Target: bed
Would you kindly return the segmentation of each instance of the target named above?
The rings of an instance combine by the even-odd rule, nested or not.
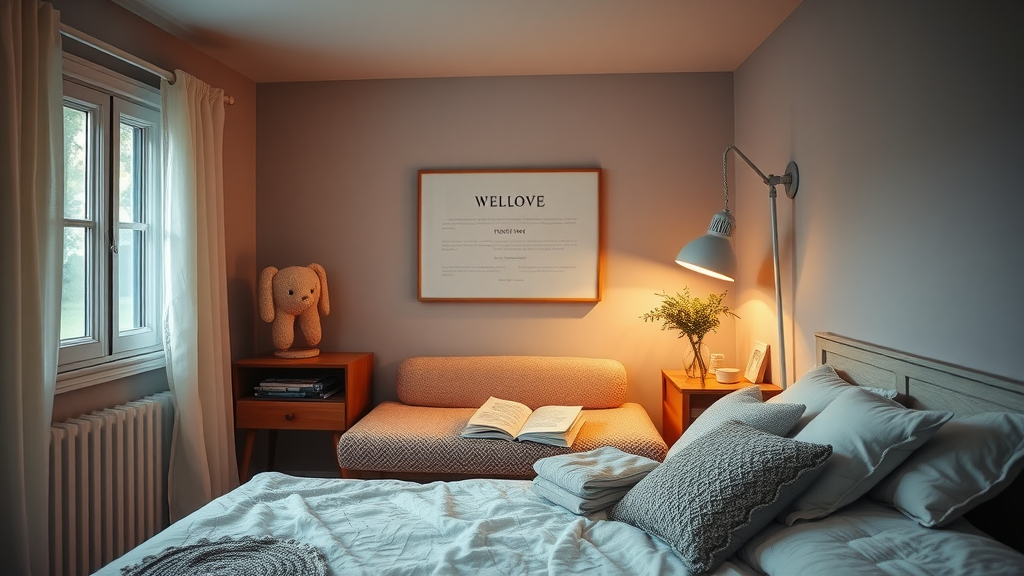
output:
[[[994,509],[1003,515],[1021,513],[1019,473],[1024,461],[1024,384],[825,333],[816,334],[818,366],[804,378],[830,378],[832,398],[823,403],[808,384],[794,383],[790,397],[762,402],[737,395],[736,415],[747,409],[773,415],[761,429],[739,417],[728,417],[710,433],[700,431],[720,416],[711,408],[693,423],[694,435],[641,480],[612,508],[580,516],[538,495],[527,480],[473,479],[449,482],[299,478],[266,472],[176,523],[97,573],[106,576],[156,574],[181,561],[221,562],[222,573],[303,574],[705,574],[724,576],[823,574],[1024,574],[1019,529],[1000,535],[984,511]],[[860,437],[848,448],[845,436],[825,444],[811,440],[861,427],[846,404],[856,401],[871,406],[880,419],[867,423],[865,437],[887,428],[914,427],[901,442],[878,447]],[[849,474],[840,499],[822,504],[821,493],[835,492],[834,470],[848,471],[850,454],[875,450],[883,456],[867,473]],[[708,511],[688,474],[708,472],[695,461],[715,468],[706,490],[738,490],[711,500],[727,507]],[[751,449],[740,450],[741,456],[766,469],[751,473],[741,464],[716,464],[726,451],[716,444],[722,438]],[[950,461],[970,469],[954,483],[952,495],[932,484]],[[746,516],[724,529],[727,537],[709,542],[724,520],[746,506]],[[971,434],[997,429],[991,451]],[[777,423],[781,411],[791,415],[789,427]],[[784,435],[762,430],[779,425],[786,429]],[[807,401],[794,413],[793,398]],[[773,452],[771,457],[749,457],[749,453]],[[724,414],[731,404],[723,397],[720,410]]]

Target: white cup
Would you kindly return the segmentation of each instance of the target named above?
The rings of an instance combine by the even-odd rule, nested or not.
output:
[[[740,372],[738,368],[718,368],[716,371],[716,382],[730,384],[740,382]]]

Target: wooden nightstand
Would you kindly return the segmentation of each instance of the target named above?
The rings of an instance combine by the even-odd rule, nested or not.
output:
[[[734,384],[722,384],[717,382],[713,376],[708,376],[703,383],[698,379],[689,379],[683,370],[662,370],[663,436],[666,443],[671,447],[693,421],[698,414],[720,398],[738,389],[750,385],[749,381],[744,380]],[[779,386],[768,383],[761,383],[762,397],[766,399],[779,394],[782,390]]]
[[[299,359],[284,359],[269,354],[234,362],[232,379],[235,428],[247,430],[246,442],[239,466],[239,476],[242,483],[249,479],[248,472],[257,430],[269,429],[268,467],[273,468],[277,430],[324,430],[333,432],[333,454],[342,432],[367,413],[370,407],[371,381],[373,353],[321,352],[317,357]],[[255,397],[253,388],[266,378],[322,377],[333,376],[344,383],[344,389],[325,399],[272,399]]]

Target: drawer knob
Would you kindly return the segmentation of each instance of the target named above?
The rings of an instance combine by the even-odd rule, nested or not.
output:
[[[290,413],[286,413],[284,416],[285,420],[286,420],[290,421],[294,419],[294,414]]]

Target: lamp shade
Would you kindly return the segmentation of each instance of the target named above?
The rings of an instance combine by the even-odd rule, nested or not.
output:
[[[731,214],[726,210],[715,215],[706,234],[691,241],[680,250],[676,258],[677,263],[687,268],[703,274],[727,281],[734,281],[736,270],[736,258],[730,240],[734,220]]]
[[[736,269],[736,258],[728,237],[709,233],[690,242],[681,249],[676,258],[676,262],[685,267],[700,273],[727,281],[733,281]]]

